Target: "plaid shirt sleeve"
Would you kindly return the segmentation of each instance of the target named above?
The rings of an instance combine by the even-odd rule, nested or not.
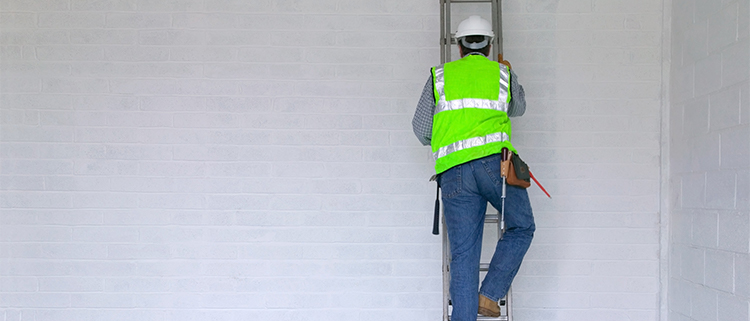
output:
[[[431,140],[433,119],[436,104],[434,96],[432,75],[430,75],[424,87],[422,94],[418,103],[412,123],[414,133],[420,142],[425,146],[430,145]]]
[[[511,92],[511,100],[509,105],[508,114],[509,117],[518,117],[523,115],[526,110],[525,93],[523,88],[518,82],[516,74],[515,74],[512,69],[510,70],[511,76],[510,88]]]
[[[433,82],[431,74],[424,87],[413,118],[412,123],[414,133],[422,145],[430,145],[431,141],[433,118],[436,105],[433,89]],[[509,105],[508,114],[509,117],[518,117],[523,115],[526,109],[525,94],[523,87],[518,83],[516,74],[511,69],[511,81],[510,85],[511,93],[511,100]]]

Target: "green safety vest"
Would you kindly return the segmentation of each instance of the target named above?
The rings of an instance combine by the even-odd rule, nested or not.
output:
[[[510,142],[511,134],[511,123],[507,113],[510,100],[510,72],[507,66],[494,62],[481,55],[467,55],[461,59],[432,68],[436,106],[433,123],[431,144],[437,175],[459,164],[501,152],[504,147],[517,152]]]

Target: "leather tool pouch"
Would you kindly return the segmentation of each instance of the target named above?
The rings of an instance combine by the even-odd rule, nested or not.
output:
[[[512,153],[509,160],[501,162],[501,171],[502,175],[506,176],[506,180],[507,184],[516,186],[526,188],[530,187],[530,177],[528,165],[515,153]]]

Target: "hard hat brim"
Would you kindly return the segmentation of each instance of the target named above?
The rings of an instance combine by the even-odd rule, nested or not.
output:
[[[491,32],[488,32],[484,30],[461,30],[463,31],[455,33],[455,38],[460,38],[468,36],[486,36],[492,38],[490,39],[494,38],[494,33],[490,31]]]

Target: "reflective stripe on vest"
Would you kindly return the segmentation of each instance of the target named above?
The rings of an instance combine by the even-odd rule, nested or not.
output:
[[[509,103],[509,97],[507,89],[509,88],[509,74],[507,69],[503,68],[499,68],[500,72],[499,82],[500,86],[498,100],[479,99],[469,98],[446,101],[444,86],[445,82],[443,69],[442,65],[435,68],[435,87],[439,97],[436,108],[435,113],[451,110],[456,110],[464,108],[470,108],[491,109],[506,112],[507,114]]]
[[[453,143],[447,146],[442,147],[437,150],[439,151],[432,153],[435,160],[457,151],[470,148],[484,145],[489,143],[500,142],[510,140],[507,134],[503,132],[499,132],[480,137],[475,137]]]

